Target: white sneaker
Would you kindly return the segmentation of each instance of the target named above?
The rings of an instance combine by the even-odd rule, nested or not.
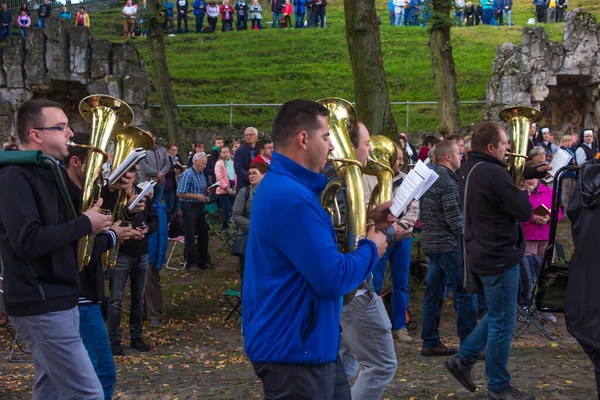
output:
[[[556,323],[557,321],[556,317],[551,313],[542,312],[540,315],[541,318],[551,323]]]
[[[399,342],[408,344],[413,342],[412,338],[409,334],[406,328],[402,328],[393,332],[393,335]]]

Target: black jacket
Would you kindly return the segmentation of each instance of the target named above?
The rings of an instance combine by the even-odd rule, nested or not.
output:
[[[120,245],[119,252],[135,257],[148,254],[149,248],[148,237],[158,229],[158,216],[151,202],[147,198],[145,210],[135,215],[131,222],[133,228],[137,228],[145,224],[149,228],[146,236],[139,240],[126,240]]]
[[[250,185],[248,176],[248,172],[249,166],[252,161],[257,155],[257,151],[256,146],[253,148],[246,143],[236,150],[234,161],[234,167],[235,173],[237,177],[237,185],[236,190],[238,191],[242,188]]]
[[[467,161],[460,169],[458,173],[458,180],[461,209],[464,203],[464,193],[467,174],[477,163],[482,162],[469,178],[467,209],[465,220],[465,235],[469,267],[476,273],[482,275],[489,275],[503,272],[520,263],[524,255],[526,244],[521,222],[529,220],[532,214],[532,206],[527,192],[518,189],[502,162],[488,155],[476,152],[469,152]]]
[[[13,316],[27,316],[67,310],[77,305],[80,287],[74,242],[91,232],[91,224],[89,219],[83,215],[71,220],[67,218],[64,205],[60,198],[56,181],[50,169],[36,166],[7,166],[0,169],[0,251],[3,261],[4,294],[7,313]]]
[[[43,18],[47,18],[51,16],[51,7],[50,3],[46,4],[43,4],[43,3],[39,6],[38,11],[38,17]],[[42,16],[41,14],[45,8],[45,11],[46,9],[45,16]]]
[[[597,244],[598,227],[600,223],[600,163],[593,160],[583,165],[578,177],[578,181],[568,205],[567,214],[572,223],[571,227],[575,249],[569,264],[569,278],[565,306],[565,312],[566,326],[570,334],[578,340],[600,351],[600,313],[598,307],[600,303],[600,292],[598,288],[600,281],[600,249]]]
[[[6,11],[0,11],[0,21],[2,24],[6,24],[10,25],[12,22],[12,16],[11,11],[7,9]]]

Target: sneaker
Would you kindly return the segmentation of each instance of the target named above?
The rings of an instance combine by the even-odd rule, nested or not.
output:
[[[518,390],[513,386],[509,384],[509,386],[503,391],[499,393],[489,390],[488,389],[487,396],[487,400],[535,400],[535,396],[522,392]]]
[[[111,350],[113,355],[116,356],[122,356],[124,353],[123,349],[120,342],[115,340],[110,343]]]
[[[451,358],[445,361],[444,365],[449,372],[456,378],[461,385],[471,392],[475,392],[477,388],[472,378],[471,373],[471,368],[466,366],[462,360],[457,354]]]
[[[551,313],[543,312],[541,314],[540,312],[540,317],[544,320],[551,323],[556,323],[557,321],[556,317]]]
[[[158,327],[162,325],[163,324],[163,320],[159,319],[160,320],[151,320],[150,322],[150,326],[154,327]]]
[[[448,348],[446,345],[442,344],[441,346],[433,348],[427,348],[423,347],[421,351],[421,355],[425,357],[434,357],[451,356],[457,353],[457,349],[453,348]]]
[[[406,328],[402,328],[393,332],[394,337],[395,337],[399,342],[409,344],[407,343],[412,343],[413,341],[412,337],[410,336]]]
[[[145,352],[151,349],[150,348],[141,338],[131,339],[131,348],[138,350],[136,351]]]

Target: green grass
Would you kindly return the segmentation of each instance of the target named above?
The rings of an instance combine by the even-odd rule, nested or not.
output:
[[[280,103],[296,98],[316,99],[333,96],[354,100],[353,83],[344,28],[343,4],[341,0],[332,0],[328,8],[327,21],[331,26],[327,29],[285,30],[270,29],[223,33],[219,31],[211,35],[188,34],[166,37],[168,62],[174,91],[178,104],[263,103]],[[381,35],[384,63],[391,101],[435,101],[436,97],[428,47],[428,31],[422,27],[389,27],[386,0],[377,0],[378,13],[382,18]],[[515,0],[513,15],[514,28],[484,26],[452,29],[452,43],[458,78],[458,91],[462,101],[485,100],[485,92],[497,46],[505,41],[520,44],[521,31],[527,20],[535,15],[533,7],[528,0]],[[223,128],[229,125],[229,108],[184,108],[181,113],[185,128],[189,130]],[[233,122],[236,127],[255,125],[262,131],[269,130],[276,108],[234,108]],[[121,22],[118,9],[110,9],[91,15],[93,35],[117,41],[124,40],[116,34]],[[439,123],[436,106],[411,106],[409,131],[434,131]],[[463,126],[480,120],[483,113],[483,105],[463,105],[461,112]],[[570,5],[571,10],[579,6],[596,13],[600,10],[599,2],[592,0],[579,0]],[[563,24],[549,24],[544,27],[552,40],[562,40]],[[405,106],[394,106],[393,110],[399,128],[405,128]],[[138,37],[139,50],[145,57],[149,53],[145,41]],[[271,20],[270,9],[263,0],[265,22]],[[160,118],[155,118],[151,125],[160,126]],[[195,22],[191,17],[189,29],[194,30]],[[152,93],[149,102],[156,103],[156,99]],[[153,66],[147,62],[149,70]]]

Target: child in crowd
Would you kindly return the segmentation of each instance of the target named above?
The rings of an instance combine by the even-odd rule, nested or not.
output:
[[[76,22],[76,26],[79,27],[90,27],[90,21],[89,14],[86,13],[85,8],[81,6],[78,13],[77,12]]]
[[[283,9],[284,18],[286,27],[286,29],[293,27],[291,23],[291,15],[293,11],[293,8],[291,3],[290,0],[286,0],[285,5]]]
[[[31,20],[29,16],[27,15],[25,10],[21,10],[20,14],[17,19],[17,21],[19,28],[20,33],[23,38],[27,37],[26,36],[26,28],[30,26],[31,24]]]
[[[253,4],[250,6],[249,10],[252,23],[252,28],[253,30],[257,30],[262,29],[262,8],[258,2],[258,0],[253,0]],[[233,148],[232,149],[232,157],[233,155],[237,149]],[[239,144],[238,142],[238,146],[239,148]]]

